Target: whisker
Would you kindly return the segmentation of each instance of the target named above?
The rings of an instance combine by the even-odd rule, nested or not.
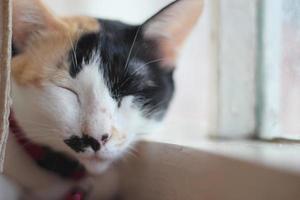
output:
[[[142,67],[147,66],[145,65],[156,63],[167,59],[169,58],[164,57],[162,58],[161,58],[153,60],[150,61],[141,66]]]
[[[72,58],[72,63],[73,61],[76,66],[77,68],[78,65],[76,52],[74,46],[74,44],[69,33],[68,34],[68,39],[71,45],[73,57]],[[76,40],[76,49],[77,47],[78,42]],[[75,63],[74,61],[75,59]]]
[[[161,58],[148,61],[150,62],[145,63],[142,65],[139,66],[139,68],[138,66],[136,70],[131,73],[133,74],[130,74],[130,76],[128,76],[124,79],[120,85],[120,87],[124,86],[131,77],[133,75],[134,75],[141,71],[142,69],[143,71],[143,67],[147,66],[145,65],[156,63],[167,59],[169,58],[163,57],[165,58]]]
[[[129,62],[133,49],[137,39],[139,33],[141,28],[141,26],[139,26],[136,32],[133,42],[129,51],[129,54],[128,54],[125,66],[125,70],[128,66]]]

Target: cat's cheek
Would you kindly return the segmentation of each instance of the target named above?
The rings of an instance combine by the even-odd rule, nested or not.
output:
[[[76,97],[68,91],[52,86],[45,86],[42,88],[38,88],[30,86],[22,87],[13,82],[12,86],[13,88],[12,96],[13,100],[13,109],[16,119],[28,137],[35,142],[48,145],[54,148],[64,146],[62,138],[67,138],[73,134],[80,134],[79,112],[80,112]],[[54,139],[49,141],[49,137],[53,138],[62,142],[60,145],[51,145]],[[47,135],[48,137],[40,137],[39,134]]]

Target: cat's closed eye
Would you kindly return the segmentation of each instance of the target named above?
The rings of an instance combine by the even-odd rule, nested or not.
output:
[[[73,94],[74,95],[75,95],[79,103],[80,103],[80,99],[79,95],[75,90],[65,86],[57,86],[57,87],[66,91]]]

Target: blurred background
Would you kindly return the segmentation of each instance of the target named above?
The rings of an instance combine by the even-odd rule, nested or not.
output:
[[[166,119],[166,124],[161,133],[149,136],[150,139],[166,142],[196,146],[199,142],[208,136],[226,138],[261,138],[266,139],[283,138],[295,140],[300,139],[300,1],[296,0],[230,0],[224,1],[213,0],[205,2],[205,8],[202,16],[190,37],[187,41],[178,60],[178,66],[176,72],[176,80],[177,92],[170,111]],[[134,24],[141,23],[173,0],[44,0],[55,12],[61,15],[87,15],[104,18],[115,19]]]

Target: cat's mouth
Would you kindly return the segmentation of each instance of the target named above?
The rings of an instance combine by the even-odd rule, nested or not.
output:
[[[80,160],[83,162],[91,162],[98,163],[107,161],[108,159],[101,157],[97,155],[94,155],[90,156],[80,157]]]
[[[86,149],[85,151],[76,153],[77,160],[84,166],[89,173],[97,175],[104,173],[109,167],[114,162],[119,158],[119,155],[121,155],[123,151],[114,149],[114,150],[106,148],[108,147],[103,146],[100,151],[96,152],[93,152],[91,148]]]
[[[101,157],[97,155],[92,155],[94,156],[87,156],[78,158],[83,165],[90,173],[95,174],[100,174],[106,171],[112,162],[110,159],[108,159]]]

